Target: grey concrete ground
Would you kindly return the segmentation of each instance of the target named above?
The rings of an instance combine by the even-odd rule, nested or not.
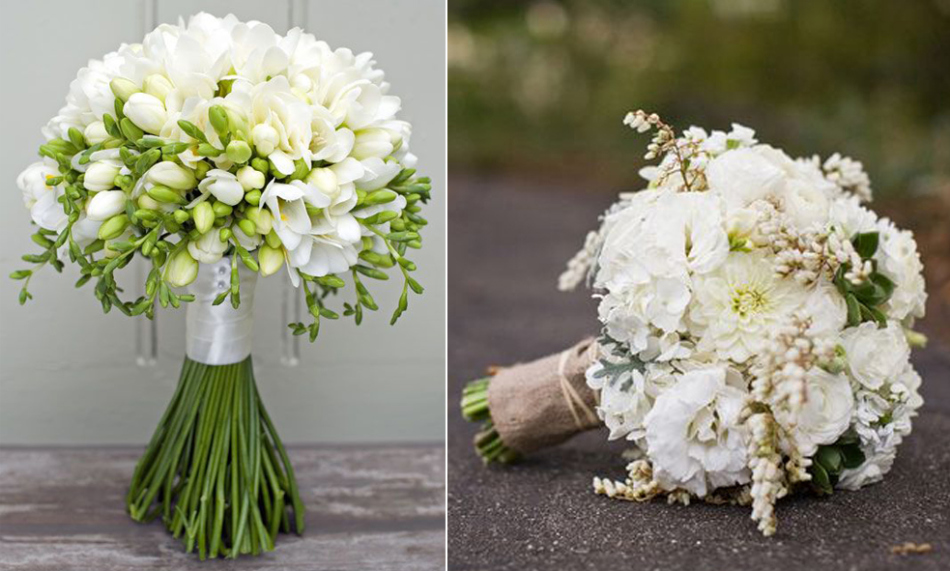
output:
[[[612,201],[609,193],[587,192],[561,185],[456,176],[450,179],[449,302],[449,569],[664,569],[824,569],[949,569],[950,559],[950,351],[935,344],[915,355],[915,362],[924,379],[923,392],[927,402],[886,481],[855,493],[838,493],[827,499],[803,497],[782,501],[779,506],[780,531],[773,538],[762,538],[749,518],[749,508],[705,505],[670,506],[661,501],[637,505],[593,495],[590,482],[594,475],[623,478],[622,448],[606,444],[604,432],[591,433],[511,467],[484,467],[470,447],[475,428],[460,417],[457,406],[463,382],[482,375],[486,365],[512,363],[554,352],[597,330],[594,305],[585,293],[557,293],[554,283],[566,260],[579,248],[587,231],[595,226],[597,215]],[[890,547],[906,541],[933,544],[932,552],[918,555],[894,555]]]
[[[279,534],[275,550],[258,557],[243,556],[235,560],[200,561],[195,553],[185,553],[179,540],[173,539],[159,521],[137,525],[125,512],[124,496],[136,461],[142,450],[128,447],[102,448],[0,448],[0,570],[45,571],[214,570],[218,571],[435,570],[444,568],[444,453],[441,445],[409,446],[362,446],[291,447],[289,452],[307,511],[304,536]]]

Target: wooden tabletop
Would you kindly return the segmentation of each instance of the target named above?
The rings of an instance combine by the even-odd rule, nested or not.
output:
[[[95,448],[0,448],[0,570],[59,571],[127,571],[131,569],[202,570],[403,570],[442,569],[444,565],[444,472],[445,458],[442,444],[399,446],[295,446],[289,450],[306,507],[306,532],[302,537],[280,534],[275,551],[256,557],[242,557],[236,560],[199,561],[196,555],[184,553],[181,543],[170,536],[160,522],[137,524],[124,512],[124,495],[141,448],[123,447]]]

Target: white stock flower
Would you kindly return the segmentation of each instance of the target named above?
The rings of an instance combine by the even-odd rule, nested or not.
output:
[[[733,252],[716,272],[697,278],[694,284],[694,300],[689,309],[689,331],[698,340],[697,349],[714,351],[721,358],[743,363],[764,348],[770,331],[805,303],[808,298],[808,290],[794,280],[781,278],[773,271],[771,262],[762,253],[749,253]]]
[[[226,242],[221,241],[220,237],[220,233],[218,229],[211,229],[196,240],[189,241],[187,245],[187,250],[194,259],[200,263],[209,264],[216,262],[220,260],[228,246]]]
[[[784,408],[773,409],[776,421],[788,431],[799,454],[805,457],[810,457],[816,452],[819,445],[833,444],[848,428],[850,424],[854,400],[849,380],[842,374],[833,374],[814,366],[805,375],[805,399],[799,412],[793,416]]]
[[[657,396],[675,381],[668,366],[648,364],[643,372],[631,368],[616,376],[603,375],[603,364],[599,362],[586,370],[586,383],[592,389],[599,392],[598,415],[609,430],[608,440],[623,438],[628,440],[641,441],[645,435],[644,420]]]
[[[21,191],[24,204],[30,211],[32,220],[42,229],[59,231],[67,225],[67,217],[62,207],[57,200],[63,192],[62,184],[52,187],[47,184],[49,179],[58,177],[60,174],[56,165],[51,159],[32,163],[22,172],[17,176],[17,184]]]
[[[659,395],[645,419],[647,452],[653,466],[654,477],[664,490],[684,489],[699,498],[718,488],[747,483],[750,479],[747,460],[748,431],[741,421],[741,414],[747,394],[740,375],[722,366],[695,369],[680,375],[676,383]]]
[[[903,370],[909,358],[910,350],[901,326],[892,320],[883,329],[873,322],[865,322],[856,327],[847,328],[842,335],[842,344],[846,352],[847,368],[852,378],[863,386],[871,390],[877,390],[885,384],[896,380]]]

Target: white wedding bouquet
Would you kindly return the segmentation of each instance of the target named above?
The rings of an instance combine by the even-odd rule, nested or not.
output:
[[[303,508],[286,454],[256,392],[250,361],[250,308],[256,276],[270,276],[285,267],[294,285],[302,288],[312,321],[289,324],[295,334],[317,338],[322,319],[338,319],[338,313],[328,307],[328,297],[352,281],[355,299],[342,308],[360,324],[364,311],[378,308],[363,279],[388,279],[387,271],[396,268],[405,282],[391,322],[407,310],[409,291],[423,293],[406,252],[421,247],[421,206],[429,199],[430,179],[417,177],[409,145],[411,125],[398,117],[401,105],[370,54],[336,49],[295,27],[282,37],[266,24],[201,13],[175,25],[160,25],[139,44],[124,45],[80,70],[59,113],[43,128],[42,160],[27,167],[17,181],[37,230],[32,239],[43,251],[22,258],[33,265],[10,276],[23,282],[19,302],[30,300],[29,283],[37,270],[48,265],[61,272],[66,258],[80,267],[79,287],[91,281],[104,310],[152,317],[155,306],[188,304],[187,355],[178,391],[135,473],[127,501],[133,519],[144,520],[161,515],[169,528],[204,555],[253,553],[272,548],[277,528],[290,529],[284,498],[293,511],[297,532],[303,528]],[[149,269],[138,298],[123,299],[114,274],[140,257]]]
[[[625,482],[594,478],[595,491],[618,499],[645,500],[661,495],[687,504],[690,498],[751,504],[760,530],[768,536],[776,532],[775,500],[795,491],[809,489],[828,495],[836,488],[852,490],[880,480],[888,471],[922,401],[918,391],[921,381],[909,360],[911,347],[925,340],[911,328],[924,311],[926,296],[921,264],[913,236],[864,206],[871,198],[870,182],[860,163],[836,154],[822,162],[819,158],[793,159],[781,150],[758,142],[752,130],[735,124],[729,132],[690,128],[679,136],[655,115],[638,111],[625,117],[625,124],[640,132],[654,131],[646,157],[660,162],[641,171],[648,188],[619,196],[559,280],[566,291],[586,280],[599,300],[598,317],[604,327],[588,357],[561,369],[549,381],[572,387],[579,398],[566,399],[573,417],[593,410],[614,439],[626,439],[635,446]],[[467,417],[490,423],[478,449],[489,459],[511,457],[505,430],[498,427],[516,417],[491,401],[491,385],[508,378],[474,382],[466,392]],[[517,425],[544,423],[521,414]],[[578,422],[571,434],[598,423]],[[522,395],[524,409],[533,406],[531,394]],[[482,442],[494,447],[486,455]]]

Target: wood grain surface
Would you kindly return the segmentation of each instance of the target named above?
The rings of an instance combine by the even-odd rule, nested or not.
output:
[[[59,571],[127,571],[131,569],[180,570],[367,570],[440,569],[444,567],[444,452],[441,444],[412,446],[390,446],[290,447],[290,454],[307,508],[304,536],[280,534],[275,551],[256,557],[242,557],[236,560],[199,561],[196,555],[185,553],[181,543],[170,536],[160,522],[137,524],[125,514],[123,497],[140,449],[127,447],[105,448],[0,448],[0,570]]]

